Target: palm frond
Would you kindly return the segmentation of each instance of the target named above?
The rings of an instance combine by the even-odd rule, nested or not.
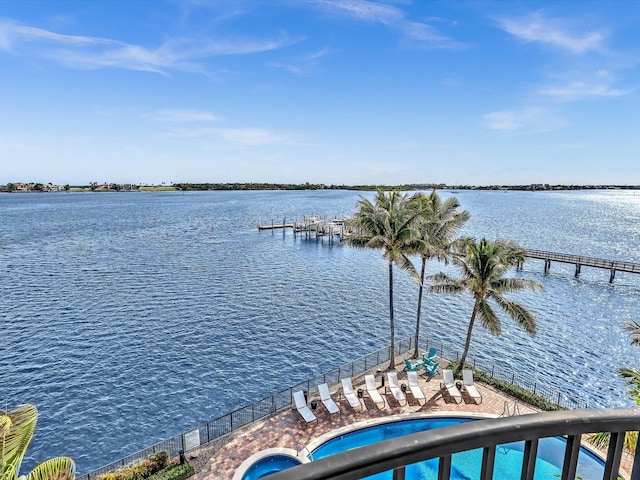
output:
[[[508,300],[500,295],[495,295],[490,296],[509,316],[513,320],[530,335],[534,335],[537,331],[537,323],[534,315],[523,305],[517,302]]]
[[[481,322],[482,326],[492,334],[496,336],[500,336],[502,332],[501,324],[499,319],[487,301],[481,300],[478,305],[477,316]]]
[[[10,427],[3,435],[2,467],[4,471],[12,471],[16,478],[20,469],[20,465],[33,436],[36,426],[38,413],[36,407],[27,403],[26,405],[21,405],[12,410],[1,413],[10,419],[10,422],[4,421],[4,425]]]
[[[625,328],[630,332],[632,336],[631,345],[636,346],[640,346],[640,323],[636,321],[630,321],[625,323]]]
[[[75,464],[71,458],[65,457],[58,457],[56,458],[50,459],[40,464],[33,469],[26,478],[26,480],[74,480],[75,476]]]
[[[629,396],[634,400],[636,404],[640,405],[640,372],[634,368],[628,367],[620,367],[617,372],[618,375],[626,380],[627,385],[631,387],[629,392]]]

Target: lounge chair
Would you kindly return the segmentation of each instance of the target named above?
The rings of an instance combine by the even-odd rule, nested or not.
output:
[[[385,404],[383,397],[380,394],[377,389],[377,386],[375,378],[373,375],[369,374],[370,375],[365,375],[366,388],[369,396],[374,403],[379,409],[384,408]]]
[[[462,371],[463,377],[463,388],[469,395],[469,396],[473,398],[476,403],[482,403],[482,397],[480,393],[475,386],[473,376],[472,370],[465,369]]]
[[[404,371],[417,371],[420,367],[421,369],[421,365],[417,363],[413,364],[409,359],[404,359]]]
[[[413,397],[419,402],[423,399],[426,403],[426,398],[424,393],[419,385],[418,377],[417,372],[413,371],[407,372],[407,377],[409,388],[412,393]]]
[[[431,377],[435,376],[438,372],[439,363],[434,361],[435,362],[430,363],[426,363],[423,365],[426,376],[427,375]]]
[[[456,403],[460,403],[462,401],[462,397],[461,393],[454,383],[453,371],[448,369],[443,369],[443,383],[441,384],[441,388],[445,388],[450,396]]]
[[[295,405],[298,412],[307,423],[315,421],[317,422],[317,418],[315,415],[307,405],[304,395],[303,391],[297,391],[293,393]]]
[[[407,402],[406,398],[404,394],[398,384],[397,374],[395,371],[387,372],[387,379],[388,387],[391,392],[398,403],[402,404],[406,404]]]
[[[324,384],[318,385],[318,389],[322,403],[330,414],[337,413],[341,413],[339,408],[331,397],[327,383],[322,383]]]
[[[343,392],[344,397],[346,398],[352,408],[355,409],[359,408],[359,409],[363,410],[363,406],[356,394],[354,393],[351,380],[348,376],[347,378],[342,378],[341,380]]]

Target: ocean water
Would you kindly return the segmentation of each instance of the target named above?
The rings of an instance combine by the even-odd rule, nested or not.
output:
[[[33,402],[41,412],[36,435],[23,466],[23,474],[37,462],[60,454],[74,457],[79,473],[85,473],[388,344],[387,269],[380,252],[356,250],[340,244],[292,237],[291,232],[258,231],[257,225],[315,215],[331,218],[352,215],[361,193],[347,191],[0,194],[0,400],[4,407]],[[530,338],[504,318],[502,337],[494,338],[479,327],[475,329],[471,355],[503,365],[597,406],[630,406],[626,385],[614,373],[619,366],[638,366],[639,349],[632,347],[623,322],[640,318],[640,275],[618,273],[612,285],[607,271],[583,267],[581,277],[574,278],[572,265],[552,264],[550,274],[544,275],[542,261],[528,260],[519,275],[542,282],[546,291],[520,293],[517,297],[537,314],[539,333]],[[503,192],[462,191],[455,194],[472,216],[463,233],[481,238],[514,238],[524,247],[640,263],[640,196],[631,191]],[[462,349],[472,303],[466,296],[428,295],[423,306],[423,337]],[[414,330],[417,286],[404,272],[396,273],[396,338],[408,337]],[[435,262],[428,265],[430,273],[449,268]]]

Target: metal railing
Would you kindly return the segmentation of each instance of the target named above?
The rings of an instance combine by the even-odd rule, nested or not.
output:
[[[517,373],[507,368],[494,363],[471,357],[467,357],[466,363],[470,364],[476,369],[491,377],[521,388],[530,392],[563,409],[595,408],[595,406],[565,393],[561,391],[538,382],[531,380],[529,376]],[[460,352],[443,344],[431,341],[427,341],[425,351],[434,346],[438,352],[438,356],[449,361],[458,361],[460,358]]]
[[[190,450],[188,436],[198,430],[196,448],[208,444],[252,423],[274,415],[291,407],[293,391],[304,390],[309,397],[316,396],[318,384],[326,383],[331,387],[337,384],[344,377],[356,377],[372,370],[377,369],[390,360],[390,348],[386,347],[331,370],[251,404],[247,405],[176,436],[148,447],[84,475],[79,475],[77,480],[93,480],[96,476],[116,470],[144,459],[160,451],[167,451],[170,458],[176,458],[181,450],[186,452]],[[466,361],[492,377],[528,390],[542,397],[551,403],[567,409],[590,408],[588,404],[557,390],[532,381],[526,377],[501,366],[469,357]],[[426,340],[425,350],[435,346],[438,357],[448,361],[459,360],[460,352],[444,344]],[[395,355],[402,356],[413,351],[415,344],[415,336],[396,342]]]
[[[105,473],[114,471],[144,459],[160,451],[167,451],[169,458],[177,458],[180,451],[188,451],[190,443],[186,437],[198,430],[198,439],[195,443],[197,447],[210,443],[230,433],[259,420],[265,419],[291,407],[293,391],[305,390],[308,396],[316,395],[318,384],[326,383],[330,386],[337,384],[342,377],[355,377],[371,370],[376,369],[390,360],[390,348],[386,347],[377,351],[355,360],[338,368],[331,370],[251,404],[238,409],[206,423],[189,431],[141,450],[95,470],[87,474],[77,476],[77,480],[92,480],[97,476]],[[395,343],[395,355],[403,355],[414,349],[414,336]]]
[[[525,441],[520,479],[534,479],[539,439],[547,437],[567,436],[561,479],[575,479],[582,435],[588,433],[606,432],[611,434],[604,467],[603,480],[618,480],[621,456],[626,432],[640,430],[640,410],[634,409],[615,410],[580,410],[553,412],[494,419],[480,420],[403,436],[326,457],[267,476],[268,480],[355,480],[392,470],[394,480],[404,480],[406,466],[430,459],[438,459],[438,480],[449,480],[451,475],[453,454],[478,449],[483,451],[480,466],[480,480],[492,480],[497,447],[508,443]],[[640,480],[640,448],[636,453],[631,480]]]
[[[524,249],[524,253],[526,257],[550,261],[554,261],[573,264],[580,266],[586,266],[633,273],[640,273],[640,264],[629,262],[618,261],[598,258],[581,256],[570,254],[559,253],[537,250]]]

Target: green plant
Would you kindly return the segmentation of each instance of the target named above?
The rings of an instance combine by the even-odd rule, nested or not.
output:
[[[166,468],[148,478],[148,480],[183,480],[191,476],[195,473],[193,466],[188,463],[182,464],[171,464]]]
[[[417,194],[412,197],[395,191],[387,192],[379,190],[376,195],[373,203],[364,197],[357,203],[358,210],[355,221],[359,231],[345,238],[346,242],[357,248],[382,250],[388,269],[389,303],[390,347],[390,370],[395,368],[395,350],[394,288],[393,269],[394,264],[401,269],[407,271],[416,280],[421,281],[409,257],[412,242],[417,238],[417,228],[422,210],[415,200]]]
[[[34,468],[28,475],[19,477],[20,465],[35,431],[38,415],[35,405],[26,404],[9,411],[0,411],[0,480],[16,480],[20,479],[29,480],[73,480],[75,476],[75,465],[72,459],[67,457],[59,457],[45,461]]]
[[[96,480],[141,480],[146,479],[165,468],[167,465],[168,459],[168,455],[166,451],[161,451],[135,464],[124,467],[114,472],[109,472],[96,477]]]
[[[441,272],[430,277],[433,283],[428,290],[437,293],[454,293],[467,292],[473,295],[474,302],[461,361],[463,365],[470,348],[474,324],[478,320],[485,329],[494,336],[500,336],[502,331],[501,322],[492,305],[497,306],[516,322],[527,334],[534,335],[537,330],[535,316],[524,305],[504,297],[505,293],[521,291],[527,289],[542,290],[543,286],[536,281],[505,277],[506,271],[524,262],[524,250],[513,241],[507,240],[489,241],[483,238],[477,243],[468,239],[458,245],[460,251],[452,257],[453,262],[460,272],[460,278],[453,278]],[[461,364],[457,369],[459,374]]]
[[[417,194],[412,200],[419,206],[418,208],[422,211],[417,229],[417,236],[410,246],[410,251],[419,255],[421,259],[420,283],[419,287],[416,322],[414,358],[419,358],[419,339],[421,320],[421,314],[427,262],[431,259],[443,261],[446,265],[458,240],[454,239],[455,235],[469,219],[470,215],[468,211],[458,211],[460,204],[454,196],[442,201],[435,188],[430,195]]]
[[[494,377],[483,371],[475,369],[470,364],[465,364],[464,367],[473,370],[475,379],[483,384],[491,386],[527,404],[545,411],[552,411],[563,410],[563,408],[541,396],[530,391],[524,388],[501,379]],[[457,371],[462,369],[458,362],[450,362],[447,368]]]

